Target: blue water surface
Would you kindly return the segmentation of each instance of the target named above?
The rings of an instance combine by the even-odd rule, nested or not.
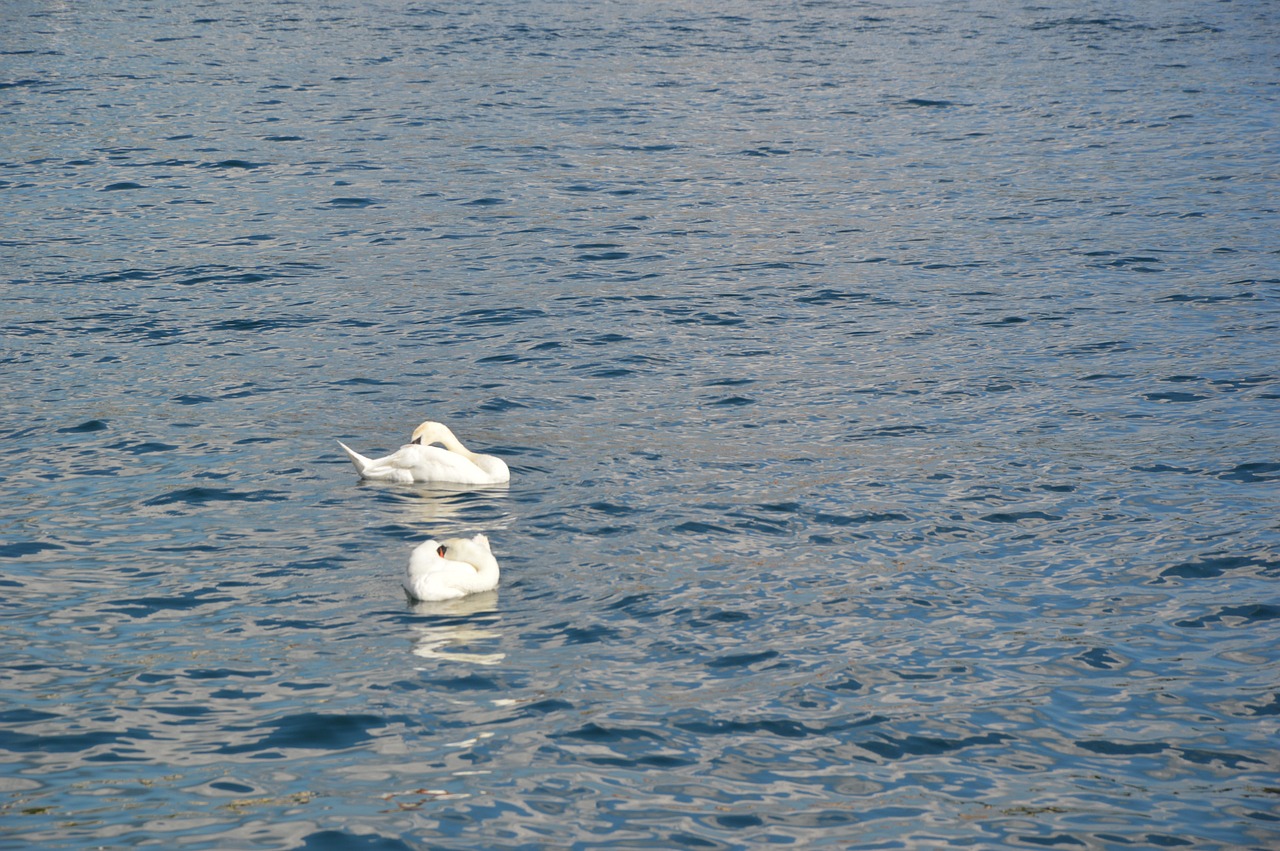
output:
[[[3,3],[0,69],[1,484],[0,845],[6,848],[330,849],[737,848],[1274,848],[1280,845],[1280,212],[1279,6],[1265,0],[1100,2],[558,2],[14,2]],[[372,455],[396,448],[423,419],[446,421],[467,444],[511,463],[511,485],[473,491],[359,484],[336,439]],[[410,604],[398,578],[419,541],[484,531],[504,568],[500,589],[455,603]]]

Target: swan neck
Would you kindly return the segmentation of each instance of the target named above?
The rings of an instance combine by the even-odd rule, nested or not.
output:
[[[440,440],[441,445],[448,450],[468,457],[475,455],[463,445],[457,438],[450,434],[443,437]]]

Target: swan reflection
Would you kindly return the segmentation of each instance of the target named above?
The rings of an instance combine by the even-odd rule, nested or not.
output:
[[[460,526],[481,526],[490,530],[508,528],[511,512],[506,501],[510,491],[507,485],[460,488],[432,484],[412,486],[387,494],[385,499],[398,505],[403,511],[403,523],[419,528],[439,529]]]
[[[504,661],[506,654],[501,652],[470,652],[477,645],[493,645],[503,637],[497,630],[486,628],[486,622],[475,623],[461,619],[495,612],[499,593],[495,590],[470,595],[459,599],[433,602],[413,602],[410,609],[416,614],[440,618],[443,622],[413,624],[412,629],[413,636],[413,654],[422,658],[482,665],[494,665]]]

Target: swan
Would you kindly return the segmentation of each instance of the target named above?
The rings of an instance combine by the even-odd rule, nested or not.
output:
[[[499,581],[499,566],[491,551],[487,537],[480,533],[470,538],[453,538],[442,541],[429,540],[414,548],[402,584],[409,596],[417,601],[438,601],[456,599],[470,594],[495,589]]]
[[[455,436],[449,428],[439,422],[425,421],[412,432],[411,441],[392,454],[371,460],[337,441],[353,463],[362,479],[402,483],[440,482],[468,485],[486,485],[507,483],[510,478],[509,469],[503,461],[495,456],[471,452]]]

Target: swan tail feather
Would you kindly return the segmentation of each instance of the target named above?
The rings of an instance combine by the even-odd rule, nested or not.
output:
[[[358,473],[363,476],[371,465],[372,461],[368,458],[351,449],[340,441],[338,441],[338,445],[343,449],[355,467]]]

